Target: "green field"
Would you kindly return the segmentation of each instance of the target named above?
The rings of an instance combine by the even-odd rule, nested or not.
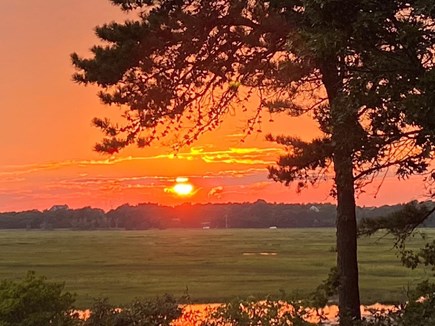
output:
[[[113,303],[119,304],[127,302],[137,296],[150,297],[167,292],[177,296],[182,295],[186,288],[195,302],[218,302],[236,296],[277,294],[281,288],[289,294],[296,290],[303,294],[312,291],[326,275],[335,262],[334,243],[335,233],[334,229],[262,229],[190,230],[119,231],[0,231],[0,278],[21,278],[29,269],[48,276],[50,280],[66,282],[67,289],[77,293],[78,306],[86,307],[96,296],[108,296]],[[430,270],[413,271],[402,267],[391,248],[392,242],[387,238],[375,238],[361,240],[359,252],[362,300],[367,304],[375,301],[388,302],[402,300],[407,288],[432,275]],[[428,238],[435,237],[435,229],[425,229]],[[425,242],[418,237],[413,241],[413,246],[420,246]]]

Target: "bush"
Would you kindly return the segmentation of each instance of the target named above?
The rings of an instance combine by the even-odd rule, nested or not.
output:
[[[38,276],[33,272],[28,272],[27,276],[21,281],[4,280],[0,282],[0,326],[129,326],[169,326],[171,322],[181,316],[182,311],[175,299],[168,295],[151,300],[135,300],[131,303],[121,308],[110,305],[107,299],[97,299],[91,308],[90,317],[85,321],[78,318],[78,313],[74,313],[73,303],[76,301],[73,294],[64,291],[64,284],[48,282],[44,276]]]
[[[410,326],[418,326],[435,325],[435,284],[426,281],[419,284],[416,290],[412,295],[409,302],[400,313],[399,319],[400,323],[399,325]]]
[[[45,277],[40,276],[36,276],[34,272],[28,272],[27,276],[21,281],[4,280],[0,282],[0,326],[43,326],[50,325],[63,326],[78,325],[79,321],[77,315],[73,314],[74,295],[68,292],[64,292],[64,284],[47,282]]]
[[[139,326],[169,326],[171,322],[181,316],[182,311],[174,298],[175,297],[168,295],[151,300],[144,300],[136,299],[131,303],[121,308],[118,308],[110,304],[107,299],[97,299],[92,307],[90,316],[83,325],[86,326],[128,326],[132,325]]]

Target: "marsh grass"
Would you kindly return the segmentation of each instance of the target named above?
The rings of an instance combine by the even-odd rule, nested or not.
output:
[[[278,294],[280,289],[288,293],[296,292],[301,296],[308,294],[324,279],[335,262],[335,253],[329,249],[334,246],[335,229],[260,229],[190,230],[185,229],[134,231],[0,231],[0,279],[22,277],[29,269],[44,275],[53,281],[66,283],[66,290],[77,293],[77,304],[82,307],[88,307],[94,297],[109,297],[112,303],[121,304],[131,301],[135,297],[152,297],[166,293],[181,296],[187,291],[195,302],[222,302],[236,296],[245,297],[252,295],[263,297],[269,294]],[[362,302],[369,304],[377,301],[386,303],[402,301],[406,296],[406,289],[433,275],[429,270],[412,271],[401,266],[392,247],[391,239],[375,237],[361,240],[359,246],[361,288]],[[413,247],[422,246],[425,241],[418,237],[411,242]],[[435,237],[435,229],[425,229],[429,239]],[[260,253],[275,253],[265,255]]]

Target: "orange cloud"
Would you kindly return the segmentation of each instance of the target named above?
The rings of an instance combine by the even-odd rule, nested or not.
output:
[[[221,195],[224,189],[222,186],[218,186],[213,188],[208,192],[208,197],[210,198],[214,197],[215,198],[221,198]]]
[[[261,191],[273,185],[275,183],[271,181],[264,181],[262,182],[258,182],[254,183],[244,186],[241,187],[244,188],[245,188],[256,191]]]
[[[189,152],[174,153],[146,156],[111,157],[103,160],[69,160],[57,162],[42,163],[18,165],[9,165],[0,167],[0,176],[4,177],[9,176],[16,176],[33,173],[46,170],[52,170],[70,167],[107,166],[115,165],[126,162],[175,159],[188,160],[193,160],[198,159],[208,163],[223,163],[247,165],[269,165],[274,163],[274,161],[283,150],[280,148],[230,148],[226,150],[207,151],[202,147],[192,147]]]

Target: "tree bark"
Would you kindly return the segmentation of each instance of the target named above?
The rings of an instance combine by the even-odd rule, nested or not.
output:
[[[339,280],[339,286],[338,290],[340,326],[351,326],[354,321],[361,318],[358,274],[356,210],[352,156],[353,154],[355,141],[358,137],[357,131],[358,119],[351,108],[345,107],[340,102],[340,92],[343,82],[338,70],[335,58],[331,58],[322,65],[321,70],[330,105],[332,128],[332,139],[334,146],[334,153],[333,157],[337,198],[336,236],[337,246],[337,265]]]
[[[357,229],[355,207],[353,168],[351,157],[344,153],[337,151],[334,156],[334,166],[336,177],[335,177],[337,196],[337,215],[336,219],[337,235],[337,265],[339,276],[339,285],[338,289],[339,301],[340,326],[345,326],[352,325],[352,320],[361,319],[360,308],[359,283],[358,276],[357,241]]]

